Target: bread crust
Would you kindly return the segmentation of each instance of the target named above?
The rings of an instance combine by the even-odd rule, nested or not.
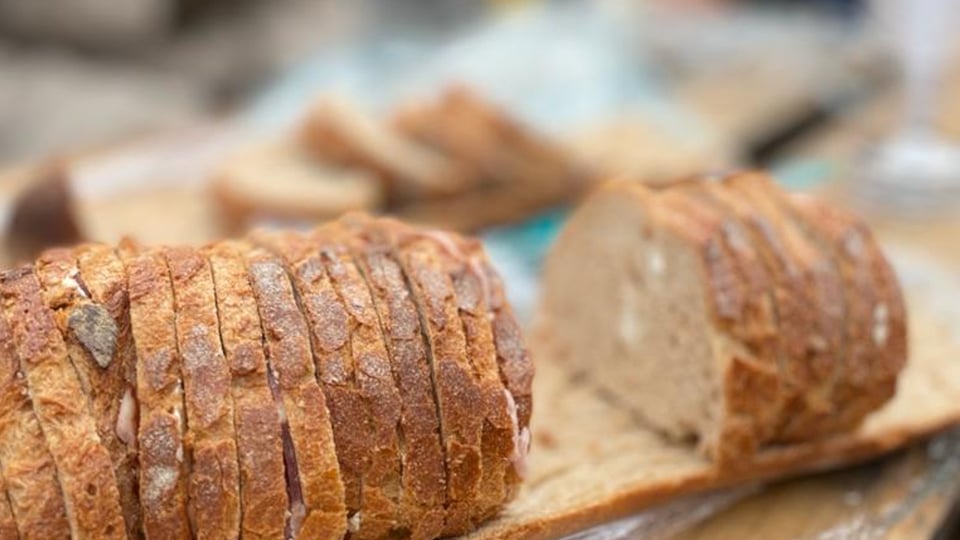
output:
[[[51,313],[43,301],[41,286],[33,267],[27,266],[3,275],[0,287],[22,372],[26,379],[34,410],[56,466],[72,536],[79,538],[125,538],[125,529],[110,455],[100,442],[93,418],[89,415],[80,382],[68,359],[67,348]]]
[[[802,440],[821,437],[844,430],[835,423],[839,408],[835,402],[833,389],[836,381],[843,375],[845,365],[843,322],[846,309],[841,278],[833,254],[822,252],[784,210],[783,196],[770,178],[760,173],[743,173],[724,178],[724,183],[743,197],[767,218],[780,235],[786,249],[790,250],[798,264],[796,268],[803,283],[803,291],[794,300],[811,302],[812,310],[804,311],[809,315],[804,331],[804,347],[791,356],[792,364],[790,372],[806,389],[801,395],[813,414],[797,414],[783,427],[780,436],[783,440]],[[783,333],[801,330],[781,327]]]
[[[361,219],[355,216],[339,223],[349,235],[344,237],[368,286],[384,337],[401,400],[400,407],[400,424],[404,442],[404,450],[401,454],[402,464],[402,492],[400,498],[400,522],[408,527],[411,539],[428,539],[438,537],[442,533],[446,487],[445,453],[441,441],[437,399],[431,378],[431,369],[416,307],[405,283],[401,268],[392,256],[390,246],[369,235],[364,227],[356,226]]]
[[[173,291],[168,269],[159,250],[143,249],[127,241],[119,251],[127,271],[131,326],[138,362],[136,373],[136,393],[140,409],[140,417],[137,435],[139,445],[140,499],[143,511],[143,531],[146,538],[191,538],[192,534],[188,511],[189,454],[185,444],[185,415],[180,363],[177,346]]]
[[[668,213],[662,219],[675,233],[691,242],[702,264],[712,319],[717,322],[721,330],[746,347],[732,346],[724,353],[730,355],[722,378],[723,402],[727,408],[715,447],[706,449],[723,466],[735,466],[765,443],[773,438],[781,421],[784,404],[781,378],[775,356],[777,329],[769,300],[770,286],[765,274],[758,272],[756,257],[736,223],[680,190],[670,190],[656,194],[654,214]]]
[[[867,414],[889,400],[895,392],[897,376],[905,364],[906,354],[906,324],[902,295],[890,268],[865,224],[850,214],[822,203],[811,197],[794,194],[789,199],[789,207],[820,235],[839,261],[847,302],[847,316],[845,320],[848,348],[848,370],[837,388],[839,415],[838,424],[849,429],[859,424]]]
[[[528,450],[521,441],[515,403],[500,377],[491,311],[491,293],[485,268],[489,264],[481,243],[439,231],[427,231],[425,235],[439,246],[440,262],[452,281],[462,326],[466,338],[467,354],[484,397],[483,429],[481,442],[482,460],[482,474],[476,511],[472,517],[474,525],[488,519],[516,494],[523,472],[523,461]]]
[[[122,265],[110,246],[87,244],[71,249],[55,249],[46,251],[37,261],[37,273],[44,290],[44,298],[64,338],[72,365],[76,370],[101,442],[110,454],[119,498],[128,536],[135,538],[140,534],[139,501],[137,490],[136,444],[135,433],[125,443],[118,434],[118,417],[123,399],[134,399],[132,389],[127,383],[126,371],[136,360],[131,354],[126,292],[126,276]],[[81,269],[81,258],[94,259],[93,268]],[[132,392],[125,397],[128,387]]]
[[[211,267],[216,297],[217,312],[225,359],[230,370],[239,463],[242,518],[239,532],[242,538],[265,539],[283,538],[285,520],[276,518],[286,514],[289,505],[286,487],[282,436],[279,413],[268,384],[266,359],[264,351],[264,338],[254,293],[250,284],[242,254],[242,246],[234,242],[220,242],[204,249]]]
[[[249,249],[245,254],[248,272],[257,302],[266,342],[268,369],[274,376],[293,446],[293,462],[287,461],[288,490],[292,490],[291,477],[302,498],[303,519],[291,519],[289,535],[300,538],[341,538],[346,532],[347,524],[343,485],[340,474],[328,406],[316,378],[308,326],[298,305],[293,288],[280,260],[261,249]]]
[[[5,538],[14,539],[19,538],[17,527],[13,514],[10,497],[5,479],[0,473],[0,538]]]
[[[20,537],[28,539],[66,538],[70,533],[56,467],[32,406],[13,342],[13,336],[8,320],[10,313],[3,307],[3,314],[0,318],[0,469],[5,480],[10,503]]]
[[[126,271],[114,247],[100,244],[87,244],[77,249],[77,265],[91,301],[103,307],[113,320],[117,330],[114,353],[107,371],[119,380],[114,382],[116,406],[111,412],[110,424],[100,426],[101,438],[106,439],[104,432],[110,429],[116,442],[110,447],[128,538],[142,538],[142,513],[139,497],[139,469],[137,453],[136,424],[136,370],[137,358],[131,331]],[[124,436],[120,436],[121,430],[126,430]]]
[[[448,502],[443,535],[463,534],[471,529],[470,517],[476,510],[482,467],[481,444],[482,416],[475,412],[484,408],[484,398],[480,387],[475,380],[473,367],[467,357],[466,340],[460,320],[452,282],[441,266],[437,249],[433,242],[405,234],[403,230],[388,222],[383,222],[382,231],[390,237],[395,246],[397,257],[403,268],[421,319],[421,326],[425,330],[438,399],[443,440],[446,449]]]
[[[209,263],[198,250],[186,247],[164,248],[164,254],[173,289],[177,345],[181,363],[184,403],[187,416],[187,438],[190,442],[191,468],[189,483],[189,509],[197,539],[234,538],[239,536],[240,513],[239,470],[230,373],[222,349],[213,280]]]

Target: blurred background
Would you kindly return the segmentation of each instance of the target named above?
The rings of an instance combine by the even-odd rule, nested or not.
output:
[[[293,0],[0,0],[0,218],[5,236],[0,255],[6,264],[29,258],[44,247],[87,239],[112,242],[129,235],[147,243],[198,244],[258,226],[306,226],[351,210],[371,211],[482,236],[505,277],[517,309],[527,316],[536,294],[537,268],[566,211],[597,183],[615,176],[653,183],[745,167],[763,167],[791,188],[813,190],[865,214],[887,244],[906,244],[935,258],[955,277],[960,269],[960,221],[956,203],[960,198],[960,4],[954,0],[621,0],[575,1],[360,0],[349,2]],[[688,533],[687,538],[750,537],[740,525],[767,518],[757,537],[846,538],[842,525],[873,511],[886,516],[894,499],[901,524],[922,515],[903,538],[929,537],[953,516],[959,466],[953,454],[928,459],[922,449],[883,471],[868,467],[768,490],[728,514]],[[937,499],[919,498],[911,486],[952,486]]]

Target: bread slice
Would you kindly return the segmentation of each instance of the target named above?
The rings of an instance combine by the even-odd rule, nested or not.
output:
[[[847,308],[844,324],[848,344],[846,377],[840,381],[836,390],[838,401],[844,404],[838,412],[837,424],[841,426],[855,426],[861,422],[865,415],[892,398],[896,390],[897,376],[906,363],[907,341],[906,317],[902,294],[890,267],[869,230],[861,221],[840,209],[829,206],[810,196],[794,194],[789,198],[789,206],[819,238],[825,249],[832,250],[840,265]]]
[[[725,248],[720,222],[708,223],[659,199],[664,198],[636,183],[618,182],[599,190],[572,217],[552,250],[545,268],[542,300],[538,318],[538,331],[549,335],[556,352],[552,356],[596,383],[632,409],[648,424],[677,441],[696,439],[702,452],[726,466],[738,465],[739,458],[754,453],[761,444],[756,421],[767,401],[776,402],[779,374],[774,367],[753,357],[746,346],[728,332],[726,320],[743,310],[745,289]],[[605,369],[596,369],[597,359],[603,359]]]
[[[199,250],[186,247],[165,248],[164,253],[173,288],[176,333],[178,350],[180,356],[188,439],[190,443],[191,469],[189,483],[189,510],[197,538],[239,537],[240,516],[239,469],[230,374],[222,348],[213,279],[209,263]]]
[[[192,534],[188,511],[189,454],[185,442],[186,419],[180,363],[177,347],[173,292],[169,272],[160,251],[141,248],[128,241],[121,245],[119,252],[127,272],[131,330],[138,360],[136,372],[136,398],[139,405],[139,423],[137,431],[140,477],[140,501],[143,512],[143,531],[146,537],[191,538]]]
[[[484,397],[467,354],[466,339],[459,317],[453,284],[440,263],[438,249],[434,242],[415,235],[410,235],[391,222],[381,222],[383,231],[395,246],[396,256],[403,269],[421,320],[421,327],[425,332],[438,401],[442,436],[446,450],[448,502],[443,535],[462,534],[472,529],[470,518],[477,510],[482,467],[481,445],[483,416],[475,412],[484,410]]]
[[[344,212],[361,210],[374,211],[382,206],[384,195],[381,183],[375,175],[359,169],[334,168],[323,164],[312,156],[294,140],[280,140],[249,149],[228,160],[212,179],[211,191],[228,223],[241,227],[256,219],[271,219],[291,222],[329,219]]]
[[[78,375],[81,387],[87,399],[88,414],[95,422],[98,437],[110,455],[116,482],[117,495],[122,507],[127,532],[135,531],[138,523],[138,496],[136,492],[136,460],[135,427],[126,430],[124,441],[117,426],[122,401],[132,399],[132,393],[126,396],[125,363],[121,355],[118,320],[126,316],[125,298],[113,296],[104,299],[104,287],[112,293],[126,290],[126,277],[121,264],[113,254],[112,248],[90,244],[71,249],[60,248],[45,251],[36,262],[36,271],[43,288],[44,301],[50,310],[66,344],[69,360]],[[78,260],[83,253],[104,250],[113,258],[114,267],[106,266],[93,275],[82,276]],[[91,278],[91,284],[87,284],[87,277]],[[94,296],[94,285],[98,294]]]
[[[0,474],[0,538],[18,538],[17,524],[14,517],[9,493],[6,480]]]
[[[401,268],[393,257],[390,246],[378,239],[363,227],[354,227],[345,239],[368,286],[386,343],[401,400],[400,413],[400,429],[403,435],[401,492],[400,499],[400,521],[408,525],[411,540],[436,538],[442,533],[446,492],[446,472],[436,393],[431,378],[431,368],[417,310],[407,286]]]
[[[475,184],[477,180],[455,162],[435,150],[408,138],[390,127],[366,115],[355,106],[343,100],[328,97],[319,101],[310,112],[302,128],[302,139],[306,147],[321,160],[345,166],[358,167],[375,172],[386,184],[389,202],[461,192]]]
[[[66,346],[50,311],[44,302],[40,283],[32,266],[26,266],[4,275],[0,287],[20,365],[37,418],[57,468],[71,534],[78,537],[124,538],[126,533],[110,456],[100,441],[93,418],[89,415],[80,382],[69,360]]]
[[[352,517],[351,535],[360,538],[384,538],[401,527],[397,506],[400,495],[400,443],[398,429],[400,414],[400,398],[394,382],[388,356],[369,292],[350,256],[335,230],[322,227],[308,237],[292,233],[281,234],[255,233],[253,238],[285,260],[312,332],[315,355],[322,379],[336,378],[338,374],[348,379],[351,402],[339,402],[334,416],[335,438],[339,431],[347,444],[338,446],[338,452],[357,455],[360,459],[358,507]],[[341,355],[347,369],[335,369],[330,354]]]
[[[0,305],[3,313],[0,317],[0,470],[7,486],[7,493],[20,535],[25,538],[63,538],[69,536],[70,530],[65,511],[64,503],[55,465],[32,405],[26,382],[20,368],[11,328],[7,320],[15,315]],[[6,280],[6,274],[0,274],[0,281]],[[18,538],[15,533],[8,538]]]
[[[780,440],[804,440],[842,431],[842,427],[834,423],[838,409],[833,396],[834,384],[842,374],[844,365],[843,324],[845,309],[843,290],[838,268],[832,253],[822,252],[784,210],[781,200],[783,196],[770,179],[758,173],[747,173],[729,176],[723,180],[724,184],[746,200],[773,228],[792,258],[793,266],[785,269],[799,278],[803,288],[793,300],[806,306],[799,312],[805,316],[802,324],[796,327],[781,325],[783,335],[794,335],[796,344],[803,345],[790,355],[787,374],[802,390],[799,397],[807,406],[800,409],[813,412],[809,414],[795,414],[781,430]]]
[[[139,473],[137,437],[138,405],[136,395],[136,382],[137,358],[131,330],[127,276],[123,263],[113,247],[100,244],[87,244],[77,248],[77,264],[82,282],[89,293],[90,301],[108,314],[113,321],[116,332],[114,341],[96,339],[109,336],[110,332],[81,332],[79,341],[88,343],[91,350],[99,350],[102,361],[107,361],[105,352],[112,348],[113,353],[106,370],[113,379],[115,404],[106,423],[98,427],[102,439],[110,442],[110,449],[128,536],[132,538],[138,537],[142,528],[142,513],[139,496]],[[110,325],[104,322],[100,328],[109,329]]]
[[[245,254],[248,272],[258,307],[266,341],[267,371],[272,390],[282,401],[285,461],[291,510],[286,537],[339,539],[346,533],[347,523],[343,483],[340,476],[330,417],[325,398],[317,382],[311,349],[310,332],[281,261],[262,249],[249,249]]]
[[[729,363],[724,371],[723,400],[727,408],[725,425],[710,453],[729,466],[737,466],[742,455],[755,453],[757,448],[774,440],[783,421],[784,408],[788,405],[784,379],[776,359],[776,336],[779,329],[771,315],[772,307],[768,300],[773,288],[753,268],[758,262],[746,238],[731,219],[681,190],[666,190],[657,194],[651,204],[664,206],[667,223],[683,233],[690,235],[705,246],[707,277],[712,293],[707,303],[713,320],[726,336],[714,345],[719,347]]]
[[[227,241],[214,244],[204,249],[210,264],[215,290],[220,332],[225,358],[231,373],[231,394],[233,399],[239,461],[242,518],[239,535],[244,538],[283,538],[285,521],[277,517],[285,515],[289,507],[285,477],[280,411],[268,384],[267,365],[264,349],[264,337],[255,297],[246,271],[242,245]]]
[[[515,401],[501,380],[494,331],[495,316],[491,309],[491,285],[487,277],[488,261],[479,240],[469,240],[440,231],[420,231],[439,246],[440,262],[452,281],[460,319],[466,339],[467,354],[484,398],[484,413],[481,449],[482,453],[482,473],[476,512],[471,516],[474,524],[487,520],[514,496],[521,479],[522,467],[517,467],[517,457],[526,455],[528,440],[521,442],[519,421]],[[532,365],[527,365],[532,376]]]

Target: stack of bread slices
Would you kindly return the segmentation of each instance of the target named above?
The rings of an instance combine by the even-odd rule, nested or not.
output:
[[[32,264],[0,273],[0,495],[0,538],[12,538],[430,538],[465,533],[492,516],[517,492],[529,443],[532,367],[501,283],[478,242],[445,233],[418,230],[393,221],[353,215],[306,233],[263,231],[200,248],[149,248],[127,241],[117,247],[95,244],[46,251]]]
[[[855,429],[863,419],[894,396],[898,375],[906,361],[906,314],[896,277],[866,226],[852,215],[808,196],[786,193],[764,174],[747,172],[720,177],[691,179],[654,190],[631,181],[613,182],[591,196],[571,218],[548,259],[537,331],[555,358],[593,380],[650,426],[676,440],[695,440],[706,455],[722,466],[737,467],[764,447],[820,439]]]

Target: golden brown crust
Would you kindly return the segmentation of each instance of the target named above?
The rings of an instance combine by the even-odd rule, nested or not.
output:
[[[5,478],[0,473],[0,538],[5,538],[14,539],[19,538],[16,522],[14,518],[9,494]]]
[[[4,275],[0,286],[17,353],[38,420],[56,465],[72,535],[81,538],[125,538],[125,529],[110,455],[100,443],[93,418],[89,416],[79,379],[69,363],[67,349],[51,313],[44,303],[40,284],[32,267],[27,266]]]
[[[240,513],[239,470],[230,373],[222,349],[213,280],[209,263],[197,249],[184,247],[164,249],[173,289],[177,344],[180,357],[185,409],[187,414],[187,438],[191,445],[191,469],[189,481],[189,509],[196,537],[201,539],[212,538],[234,538],[239,536]]]
[[[139,497],[139,476],[135,425],[125,436],[129,438],[125,442],[120,434],[127,426],[119,427],[128,420],[135,421],[136,353],[131,332],[126,272],[122,262],[112,246],[88,244],[77,249],[77,265],[91,301],[105,309],[114,322],[116,330],[116,336],[113,355],[106,371],[114,380],[109,383],[113,385],[115,406],[107,423],[97,426],[103,440],[108,440],[106,430],[110,431],[115,442],[109,448],[112,456],[128,537],[137,538],[142,537],[142,521]],[[120,411],[124,406],[128,407],[121,419]]]
[[[5,316],[0,316],[0,468],[6,483],[10,502],[21,537],[37,539],[68,537],[70,533],[55,465],[33,409],[20,368],[13,342],[13,335],[7,321],[8,314],[4,308]]]
[[[301,538],[340,538],[345,534],[347,525],[343,486],[338,466],[330,417],[325,398],[315,378],[315,368],[311,352],[310,331],[298,306],[292,286],[281,261],[262,250],[252,249],[245,254],[248,269],[266,339],[266,352],[269,369],[274,374],[293,445],[295,463],[287,462],[288,478],[296,476],[303,507],[302,523],[293,523],[289,533]],[[296,475],[291,475],[291,465],[295,468]]]
[[[287,513],[288,505],[283,458],[283,447],[279,414],[268,384],[266,359],[263,348],[264,339],[256,302],[241,253],[241,246],[231,242],[220,242],[205,249],[210,264],[215,288],[218,318],[226,362],[231,372],[231,389],[233,398],[239,460],[242,518],[240,530],[242,538],[274,539],[283,537],[285,520],[277,518]]]
[[[122,337],[119,330],[127,317],[126,278],[122,265],[110,247],[90,244],[71,249],[55,249],[44,252],[37,261],[37,274],[44,290],[44,298],[65,340],[71,363],[76,370],[101,442],[110,454],[128,535],[136,535],[139,530],[139,504],[137,492],[136,447],[134,439],[130,445],[119,438],[117,427],[118,414],[127,386],[124,375],[127,367],[136,358],[122,358],[129,350],[129,323],[125,324],[128,333]],[[85,275],[81,272],[79,259],[84,256],[100,258],[95,264],[97,270]]]
[[[136,392],[140,412],[137,438],[139,445],[140,499],[143,510],[143,531],[149,537],[190,539],[192,532],[187,510],[188,490],[187,450],[184,445],[185,417],[179,355],[177,349],[173,292],[168,270],[159,251],[139,248],[129,243],[121,247],[120,254],[127,271],[131,326],[138,362],[136,373]]]
[[[525,459],[526,448],[521,448],[519,424],[515,408],[511,408],[509,395],[500,377],[490,306],[490,288],[484,268],[488,260],[479,241],[469,241],[463,238],[438,231],[429,231],[427,236],[439,246],[440,261],[452,281],[460,317],[466,339],[467,353],[484,396],[484,418],[481,448],[482,454],[482,474],[476,511],[472,517],[474,524],[484,521],[493,515],[507,502],[515,496],[523,471],[518,459]]]
[[[392,256],[390,246],[379,242],[367,235],[365,227],[353,227],[348,219],[341,224],[353,234],[343,239],[349,246],[369,288],[391,360],[391,365],[401,398],[400,423],[404,444],[402,455],[402,492],[400,498],[401,522],[406,524],[412,539],[436,538],[441,534],[443,526],[443,509],[446,496],[446,473],[436,398],[430,375],[430,366],[417,312],[399,265]]]
[[[771,292],[764,276],[755,274],[753,268],[758,262],[746,240],[737,236],[731,241],[729,234],[735,224],[709,206],[676,189],[657,194],[656,198],[657,212],[673,231],[689,241],[702,262],[712,316],[722,329],[748,347],[746,351],[733,350],[722,381],[724,411],[721,430],[715,447],[708,449],[719,463],[733,465],[744,456],[756,452],[759,447],[773,438],[780,423],[783,406],[781,380],[774,352],[777,327],[768,305],[756,304]],[[739,241],[741,245],[735,251],[733,244]]]
[[[837,392],[842,404],[839,409],[839,425],[854,427],[871,411],[883,404],[893,396],[896,386],[896,378],[904,364],[906,356],[906,331],[904,307],[898,285],[885,259],[864,223],[852,215],[824,204],[811,197],[794,195],[789,201],[791,207],[813,230],[817,231],[839,260],[847,302],[847,315],[845,319],[848,347],[848,367],[845,378],[840,381]]]
[[[803,284],[802,294],[796,298],[809,304],[807,324],[804,328],[804,349],[791,357],[791,372],[806,388],[804,398],[812,411],[822,404],[826,407],[822,414],[818,411],[811,415],[800,414],[791,419],[781,431],[781,438],[785,440],[803,440],[820,437],[843,430],[836,422],[838,408],[833,395],[834,384],[843,373],[845,360],[843,346],[844,342],[843,325],[845,306],[842,284],[836,262],[831,253],[823,253],[793,221],[783,209],[783,194],[771,179],[760,173],[748,173],[729,176],[723,183],[739,194],[773,225],[798,265],[796,269]],[[782,332],[799,331],[781,327]]]
[[[388,221],[382,227],[395,243],[398,258],[404,270],[426,334],[440,410],[441,433],[444,438],[448,475],[448,502],[444,530],[445,535],[461,534],[471,529],[470,516],[475,512],[482,470],[481,447],[482,423],[483,397],[467,356],[465,335],[460,321],[452,282],[440,264],[435,244],[420,237],[407,235]]]
[[[399,521],[399,501],[401,489],[401,445],[398,431],[401,415],[400,395],[393,377],[390,361],[371,295],[352,257],[343,242],[344,235],[335,227],[321,227],[311,236],[319,247],[320,256],[330,280],[349,316],[352,355],[355,363],[358,387],[369,412],[371,431],[368,444],[371,450],[371,462],[363,477],[363,517],[356,538],[378,538],[395,534],[405,528]]]

